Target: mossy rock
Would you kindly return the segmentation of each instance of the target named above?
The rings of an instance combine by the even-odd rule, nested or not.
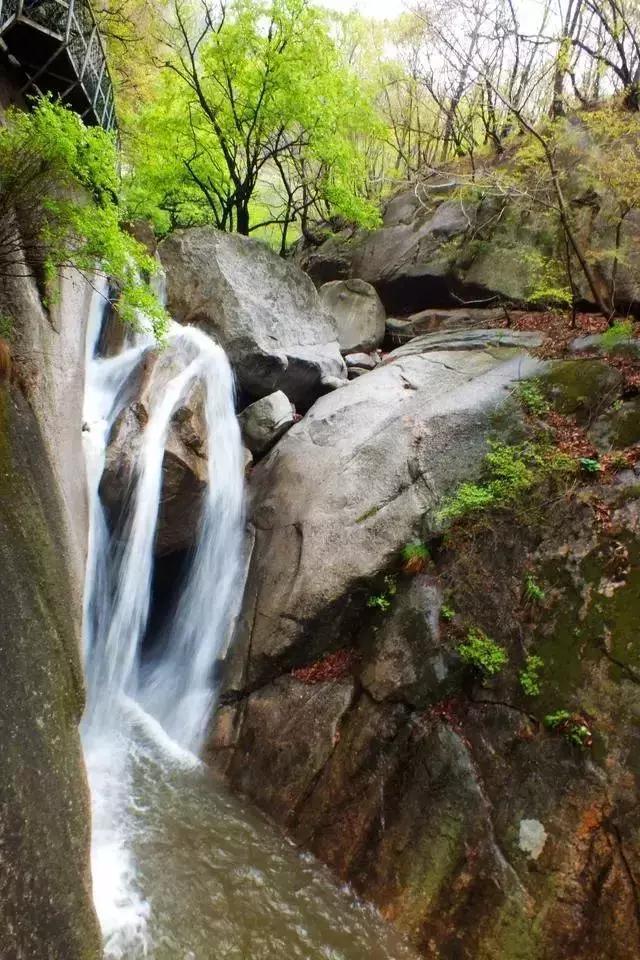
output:
[[[541,378],[545,392],[556,410],[565,415],[574,416],[579,423],[586,424],[608,407],[618,394],[622,385],[622,375],[605,361],[596,359],[559,361],[553,364],[549,372]]]
[[[589,431],[589,437],[599,451],[605,453],[611,450],[619,450],[640,442],[640,397],[636,397],[609,409],[599,416],[592,425]]]

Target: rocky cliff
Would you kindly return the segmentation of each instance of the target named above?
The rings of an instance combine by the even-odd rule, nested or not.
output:
[[[89,803],[78,732],[84,700],[80,650],[82,583],[86,537],[84,469],[81,446],[81,421],[84,357],[84,327],[90,295],[89,285],[68,278],[63,281],[60,296],[51,311],[44,310],[34,283],[23,276],[3,279],[0,301],[5,351],[11,355],[11,372],[0,382],[0,567],[4,584],[0,614],[1,678],[0,735],[3,751],[0,803],[0,955],[8,960],[58,959],[93,960],[100,955],[100,939],[91,898],[89,867]]]
[[[231,651],[219,668],[220,696],[206,755],[234,789],[249,797],[395,922],[428,958],[504,960],[632,960],[640,950],[638,778],[640,653],[635,625],[640,608],[637,562],[640,551],[640,364],[637,338],[602,335],[607,322],[580,314],[576,330],[559,314],[452,306],[445,298],[407,319],[389,318],[381,332],[379,301],[368,281],[333,281],[329,292],[315,296],[306,277],[245,238],[226,238],[209,231],[186,231],[163,248],[170,299],[182,319],[202,324],[228,345],[242,386],[238,401],[241,425],[256,462],[249,469],[248,577]],[[158,554],[187,527],[167,518]],[[197,416],[179,416],[170,443],[176,444],[184,420],[197,435]],[[114,498],[123,496],[125,470],[113,469]],[[109,457],[120,463],[121,436],[113,435]],[[311,376],[299,378],[301,350]],[[176,494],[166,469],[165,491]],[[322,378],[327,355],[334,371]],[[386,287],[368,274],[383,297]]]

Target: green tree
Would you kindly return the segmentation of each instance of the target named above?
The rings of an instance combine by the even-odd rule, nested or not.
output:
[[[165,313],[143,278],[155,269],[155,265],[142,246],[121,228],[118,194],[119,180],[116,148],[112,137],[100,128],[87,128],[75,113],[46,97],[35,102],[31,111],[9,110],[0,131],[0,273],[4,276],[35,276],[46,291],[53,293],[58,270],[71,267],[91,276],[99,268],[120,288],[116,306],[124,322],[136,323],[138,310],[150,315],[159,336],[164,328]]]
[[[153,99],[135,117],[136,134],[131,141],[131,156],[136,175],[131,184],[129,202],[134,211],[152,215],[159,226],[169,227],[208,221],[222,229],[244,233],[276,227],[284,247],[289,226],[296,221],[304,233],[310,220],[340,216],[369,225],[377,223],[376,207],[365,198],[366,167],[356,147],[356,136],[373,128],[377,122],[355,74],[346,65],[329,32],[329,15],[301,0],[234,0],[215,9],[177,2],[165,37],[167,56],[157,63],[162,67]]]

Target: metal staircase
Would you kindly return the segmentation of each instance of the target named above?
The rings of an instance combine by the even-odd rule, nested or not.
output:
[[[22,95],[51,93],[77,111],[87,124],[98,124],[107,130],[115,129],[116,121],[112,83],[109,75],[104,48],[95,17],[88,0],[0,0],[0,44],[25,80],[21,91]]]

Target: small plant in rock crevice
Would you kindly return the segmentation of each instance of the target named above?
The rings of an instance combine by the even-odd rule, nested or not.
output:
[[[519,673],[519,679],[521,687],[525,695],[533,697],[539,695],[541,688],[540,674],[544,666],[544,662],[542,658],[536,655],[528,655],[525,664],[525,668]]]
[[[440,618],[448,622],[452,621],[456,617],[456,612],[448,603],[443,603],[440,608],[439,614]]]
[[[12,317],[7,314],[0,312],[0,338],[4,339],[9,342],[11,342],[13,333],[14,322]]]
[[[458,646],[458,653],[463,662],[479,673],[482,677],[487,678],[497,675],[507,663],[508,658],[505,650],[478,628],[474,627],[469,630],[465,641]]]
[[[545,598],[545,592],[535,580],[532,574],[528,574],[525,576],[524,589],[526,599],[533,602],[542,602]]]
[[[602,468],[601,464],[595,459],[588,457],[580,457],[579,462],[580,466],[584,472],[594,474],[601,472]]]
[[[544,723],[546,727],[559,733],[570,743],[581,748],[591,747],[593,740],[593,733],[585,717],[580,714],[571,713],[567,710],[561,709],[544,717]]]
[[[387,613],[391,607],[393,598],[397,591],[397,586],[395,577],[388,575],[384,577],[384,589],[378,593],[372,594],[367,598],[367,607],[377,610],[382,613]]]
[[[421,573],[426,569],[429,563],[431,556],[429,549],[425,544],[419,541],[406,544],[401,551],[402,565],[402,571],[407,574],[413,575]]]

